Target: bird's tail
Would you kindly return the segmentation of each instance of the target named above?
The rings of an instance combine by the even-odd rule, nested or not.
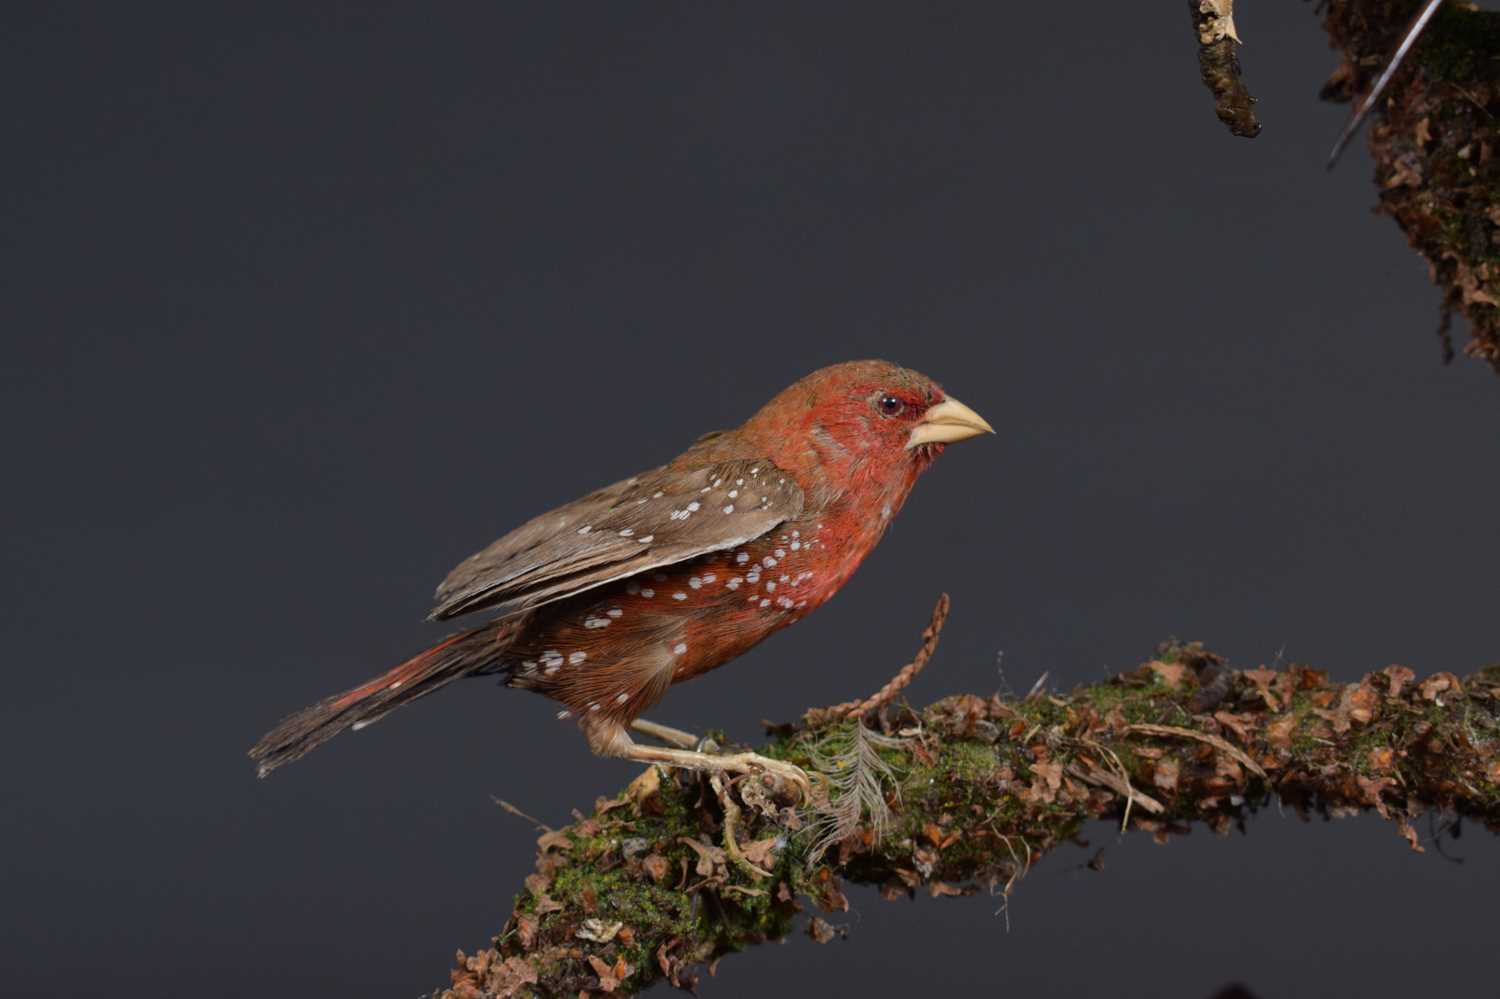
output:
[[[380,676],[340,694],[328,697],[284,719],[249,751],[262,778],[278,767],[295,760],[345,730],[359,729],[374,722],[396,708],[424,696],[460,678],[495,667],[497,657],[509,642],[514,629],[503,620],[452,636]]]

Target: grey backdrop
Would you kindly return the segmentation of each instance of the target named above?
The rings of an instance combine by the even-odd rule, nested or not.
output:
[[[414,996],[445,981],[453,949],[486,941],[530,867],[534,832],[490,803],[499,794],[552,823],[632,776],[626,764],[596,760],[543,701],[481,682],[461,685],[257,783],[243,751],[283,713],[389,666],[443,633],[422,622],[431,588],[453,563],[536,511],[671,456],[700,432],[737,423],[783,384],[828,361],[883,355],[933,374],[1001,430],[946,454],[868,565],[829,608],[664,703],[660,720],[755,738],[760,721],[869,691],[906,659],[939,589],[955,600],[944,646],[912,696],[1091,681],[1132,665],[1168,634],[1203,639],[1243,666],[1296,658],[1349,679],[1392,662],[1463,673],[1500,657],[1495,615],[1498,382],[1476,363],[1438,364],[1437,295],[1392,223],[1370,215],[1369,164],[1357,148],[1332,177],[1320,165],[1346,110],[1313,99],[1334,62],[1308,4],[1251,4],[1240,15],[1245,60],[1267,127],[1253,143],[1227,136],[1199,85],[1184,3],[1154,4],[185,4],[12,6],[0,37],[3,387],[4,519],[0,978],[8,995]],[[991,898],[889,904],[855,891],[851,942],[820,948],[803,938],[726,961],[704,995],[958,993],[1201,997],[1236,979],[1263,996],[1367,995],[1492,979],[1498,847],[1485,833],[1418,857],[1378,821],[1305,825],[1272,809],[1225,842],[1201,832],[1164,848],[1094,828],[1107,868],[1090,873],[1078,849],[1053,855],[1020,886],[1005,924]]]

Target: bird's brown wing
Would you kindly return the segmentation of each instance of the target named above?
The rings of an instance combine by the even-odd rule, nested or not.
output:
[[[458,565],[438,587],[430,619],[442,620],[485,608],[516,613],[559,600],[612,581],[750,541],[801,512],[804,493],[791,477],[766,459],[734,459],[684,469],[680,463],[662,467],[612,485],[531,520]]]

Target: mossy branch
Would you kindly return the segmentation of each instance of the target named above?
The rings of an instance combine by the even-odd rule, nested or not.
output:
[[[1414,249],[1427,259],[1432,277],[1443,293],[1441,333],[1445,360],[1454,355],[1447,328],[1452,314],[1461,312],[1469,321],[1471,336],[1464,352],[1500,370],[1500,14],[1450,0],[1441,6],[1375,108],[1379,118],[1369,130],[1368,145],[1375,163],[1379,210],[1397,221]],[[1326,99],[1349,100],[1363,96],[1389,60],[1423,0],[1330,0],[1324,7],[1324,25],[1343,60],[1321,92]]]
[[[539,838],[537,865],[494,944],[460,960],[444,999],[636,992],[663,978],[685,988],[727,953],[789,934],[805,902],[828,915],[846,910],[843,883],[876,884],[885,898],[1009,891],[1033,861],[1101,818],[1165,838],[1197,821],[1224,833],[1274,796],[1300,811],[1342,816],[1372,810],[1392,822],[1413,849],[1422,849],[1410,820],[1426,812],[1472,817],[1500,833],[1500,666],[1466,677],[1440,672],[1419,682],[1411,670],[1395,665],[1345,685],[1303,666],[1231,672],[1201,646],[1170,643],[1137,670],[1061,696],[1040,692],[1024,697],[958,695],[919,710],[889,706],[867,720],[839,719],[814,728],[780,727],[762,752],[814,768],[817,761],[835,769],[816,808],[797,808],[759,781],[740,780],[719,794],[696,776],[649,770],[618,797],[598,800],[592,815]],[[821,856],[817,845],[843,793],[866,795],[857,817]],[[841,931],[814,915],[807,931],[821,943]],[[884,800],[868,801],[871,780],[884,789]],[[865,767],[853,780],[838,767]]]

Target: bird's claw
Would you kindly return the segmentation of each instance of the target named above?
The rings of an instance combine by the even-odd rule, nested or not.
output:
[[[813,797],[813,788],[811,779],[806,771],[794,764],[753,753],[742,753],[735,757],[734,761],[742,772],[768,775],[796,789],[804,800],[810,801]]]

